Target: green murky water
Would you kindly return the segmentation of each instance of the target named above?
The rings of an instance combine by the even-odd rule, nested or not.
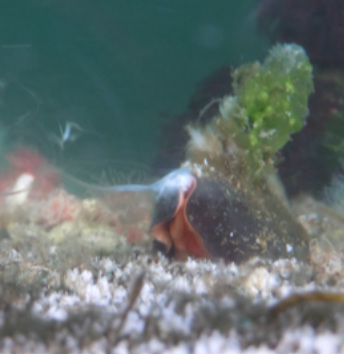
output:
[[[267,42],[258,36],[254,21],[255,1],[211,1],[200,0],[168,1],[164,0],[134,1],[59,1],[38,0],[34,1],[4,1],[1,6],[0,17],[0,121],[6,139],[3,149],[13,144],[34,145],[55,161],[70,167],[77,163],[92,161],[126,161],[150,164],[158,148],[158,140],[166,115],[183,111],[197,84],[208,75],[224,65],[235,65],[261,58],[265,55],[268,48]],[[66,122],[74,122],[82,128],[82,132],[74,142],[70,141],[61,148],[56,142],[56,136],[60,134],[59,127],[63,130]]]

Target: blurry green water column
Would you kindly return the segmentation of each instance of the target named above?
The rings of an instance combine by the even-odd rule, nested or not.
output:
[[[54,156],[63,155],[63,162],[72,166],[74,161],[119,159],[149,163],[159,147],[157,141],[163,121],[163,113],[173,114],[183,111],[197,83],[221,66],[231,64],[235,66],[261,58],[266,55],[268,44],[256,34],[254,18],[256,1],[156,0],[101,1],[81,0],[60,1],[54,0],[2,1],[0,16],[0,78],[5,84],[5,89],[1,92],[0,121],[6,126],[19,117],[26,115],[16,130],[14,140],[35,145],[49,153],[54,150]],[[76,143],[67,145],[62,153],[47,137],[51,132],[58,133],[58,124],[73,120],[87,131]]]

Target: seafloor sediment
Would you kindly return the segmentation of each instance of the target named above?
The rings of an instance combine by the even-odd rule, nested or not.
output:
[[[328,354],[344,352],[344,302],[342,292],[344,282],[343,261],[339,239],[330,238],[341,230],[342,221],[324,206],[312,200],[300,199],[294,206],[300,220],[312,236],[310,259],[299,261],[295,259],[280,259],[273,261],[257,258],[240,265],[219,260],[197,260],[190,258],[183,263],[152,252],[150,242],[143,233],[139,243],[128,244],[128,240],[109,227],[109,220],[99,219],[90,220],[90,211],[82,213],[73,221],[64,221],[52,226],[36,217],[32,203],[27,210],[23,204],[20,212],[3,212],[0,257],[0,353],[140,353],[195,353],[199,354],[236,353],[324,353]],[[142,233],[148,225],[141,224]]]

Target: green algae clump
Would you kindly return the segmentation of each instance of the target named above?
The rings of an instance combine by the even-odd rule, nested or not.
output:
[[[251,172],[255,174],[264,171],[273,169],[276,154],[290,139],[292,134],[301,130],[305,124],[308,111],[308,99],[313,90],[312,66],[305,52],[301,46],[294,44],[278,44],[272,48],[262,65],[258,62],[238,68],[233,75],[234,96],[224,98],[220,110],[221,118],[225,120],[224,125],[233,132],[232,136],[237,144],[246,151]]]

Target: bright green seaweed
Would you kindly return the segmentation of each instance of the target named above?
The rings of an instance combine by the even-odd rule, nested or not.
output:
[[[268,56],[262,64],[256,63],[238,68],[233,74],[234,84],[234,96],[229,96],[224,99],[220,111],[222,117],[230,126],[230,130],[234,132],[232,136],[238,145],[243,148],[250,159],[249,163],[251,172],[258,173],[269,168],[273,167],[276,153],[290,140],[291,134],[300,131],[305,124],[308,111],[308,99],[313,90],[312,67],[306,54],[301,46],[294,44],[278,44],[272,48]]]

